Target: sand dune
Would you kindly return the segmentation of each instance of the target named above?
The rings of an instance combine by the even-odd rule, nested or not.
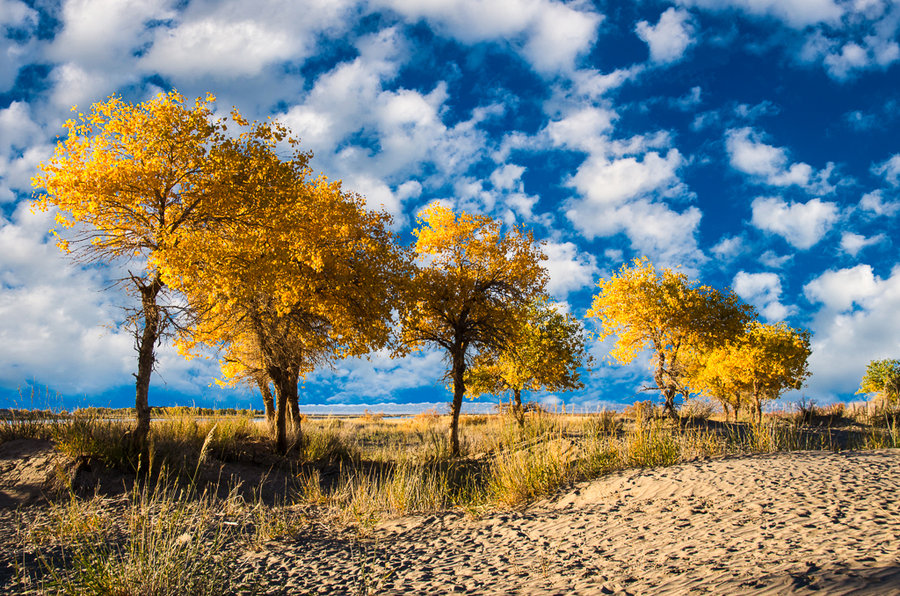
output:
[[[708,460],[654,470],[626,471],[581,486],[525,510],[474,519],[459,513],[403,518],[383,523],[368,540],[312,531],[289,543],[270,543],[265,551],[249,554],[242,570],[258,580],[262,593],[358,593],[367,589],[374,593],[665,594],[701,593],[720,594],[900,594],[900,451],[800,452]]]

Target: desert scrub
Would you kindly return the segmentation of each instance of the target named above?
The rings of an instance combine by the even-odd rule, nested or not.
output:
[[[550,494],[573,480],[576,467],[575,448],[572,441],[562,438],[555,438],[521,449],[502,452],[493,459],[488,486],[488,490],[493,502],[503,506],[517,506]]]
[[[22,583],[37,585],[42,593],[63,594],[130,594],[153,595],[184,594],[219,594],[233,591],[237,586],[229,571],[237,562],[238,529],[223,514],[228,508],[211,495],[192,495],[175,489],[158,486],[153,490],[134,490],[125,508],[110,509],[98,500],[80,506],[74,496],[69,504],[55,510],[52,516],[56,521],[51,527],[52,539],[45,535],[36,542],[47,545],[38,551],[42,570]]]

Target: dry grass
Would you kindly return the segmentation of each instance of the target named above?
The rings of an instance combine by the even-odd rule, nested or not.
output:
[[[370,414],[355,418],[308,418],[303,425],[303,438],[282,463],[297,472],[276,505],[198,489],[193,480],[207,462],[242,461],[251,446],[269,445],[265,424],[240,416],[200,418],[177,414],[154,421],[151,437],[155,462],[173,479],[138,489],[116,501],[72,496],[49,507],[46,522],[28,531],[27,541],[41,554],[42,572],[21,579],[45,592],[146,594],[205,593],[239,590],[224,573],[242,548],[257,548],[269,540],[297,534],[313,519],[367,532],[384,517],[456,509],[478,515],[491,510],[519,507],[546,497],[571,484],[627,468],[665,466],[704,457],[804,449],[900,447],[897,416],[836,406],[766,415],[762,424],[747,422],[724,424],[700,405],[691,408],[691,416],[678,421],[661,418],[654,405],[641,402],[624,413],[605,411],[587,415],[528,413],[524,429],[508,414],[463,416],[461,427],[463,456],[451,458],[447,438],[448,417],[433,411],[403,419]],[[75,457],[90,457],[121,469],[131,463],[121,444],[128,422],[77,416],[42,421],[24,420],[7,424],[6,433],[53,438],[59,449]],[[847,422],[853,428],[820,426],[821,420]]]

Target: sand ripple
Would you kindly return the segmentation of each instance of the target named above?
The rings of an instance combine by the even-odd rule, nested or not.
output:
[[[577,486],[565,494],[522,511],[498,514],[475,520],[456,513],[405,518],[384,523],[369,540],[312,531],[289,543],[271,543],[264,552],[249,554],[243,568],[256,582],[259,593],[348,593],[423,594],[443,593],[582,594],[786,594],[900,594],[900,450],[860,452],[799,452],[701,461],[662,469],[624,472]]]

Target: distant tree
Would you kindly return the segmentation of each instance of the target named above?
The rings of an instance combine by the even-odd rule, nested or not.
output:
[[[513,340],[519,325],[517,315],[529,302],[544,294],[548,275],[540,264],[545,257],[531,235],[518,228],[502,233],[500,223],[488,217],[462,213],[458,215],[448,208],[435,204],[423,210],[419,217],[420,227],[413,232],[416,236],[415,252],[418,257],[417,267],[409,285],[408,304],[402,317],[402,338],[413,350],[427,343],[445,349],[449,365],[448,375],[453,387],[450,445],[453,455],[459,454],[458,421],[465,389],[467,369],[478,351],[500,351]]]
[[[465,380],[467,395],[473,398],[483,394],[499,395],[509,391],[512,395],[512,410],[520,426],[524,427],[524,413],[522,402],[522,391],[567,391],[582,388],[579,369],[590,361],[585,349],[586,344],[583,327],[577,319],[559,311],[542,296],[531,301],[516,315],[512,334],[499,350],[484,350],[474,360]]]
[[[871,360],[861,381],[861,385],[857,393],[862,394],[876,394],[885,406],[900,404],[900,360],[894,359]]]
[[[809,375],[808,358],[811,353],[809,330],[793,329],[782,323],[767,325],[754,320],[744,332],[720,346],[712,349],[701,356],[702,367],[692,380],[695,385],[711,395],[724,394],[726,402],[735,405],[736,415],[742,403],[747,403],[753,408],[757,421],[762,421],[762,402],[778,399],[783,392],[790,389],[799,389]]]
[[[650,349],[652,354],[652,369],[656,387],[663,395],[665,409],[672,418],[677,417],[675,401],[676,395],[688,395],[689,389],[686,383],[687,367],[692,352],[701,352],[719,346],[741,333],[753,314],[753,309],[746,305],[731,291],[722,292],[689,280],[686,275],[667,269],[658,272],[645,257],[625,265],[609,279],[601,279],[598,284],[599,290],[586,316],[600,320],[600,330],[596,335],[601,341],[615,335],[616,343],[609,356],[621,364],[631,363],[642,350]]]
[[[224,217],[207,226],[196,228],[159,265],[165,282],[183,292],[195,316],[179,343],[189,353],[201,344],[220,349],[227,376],[252,378],[264,390],[270,380],[275,389],[275,438],[278,451],[287,450],[286,427],[289,408],[299,438],[298,382],[308,372],[348,356],[361,356],[386,345],[391,335],[391,312],[394,305],[394,280],[408,266],[389,229],[389,215],[366,210],[362,198],[323,176],[313,177],[308,162],[311,154],[300,151],[286,128],[276,123],[255,123],[244,133],[226,143],[224,159],[234,183],[227,197],[232,203],[224,213],[241,211],[241,217]],[[283,159],[276,149],[284,143],[296,148],[290,158]],[[262,371],[269,378],[263,384]]]
[[[155,361],[154,349],[176,312],[164,298],[166,286],[158,266],[159,256],[178,244],[187,230],[200,226],[222,211],[218,205],[225,194],[219,150],[225,134],[225,121],[213,119],[211,94],[188,108],[183,97],[175,91],[134,106],[115,97],[93,105],[90,112],[66,121],[67,137],[58,143],[54,154],[39,166],[39,172],[32,180],[34,187],[45,191],[37,195],[36,208],[42,210],[55,209],[57,223],[70,230],[68,239],[58,234],[58,247],[83,262],[119,262],[130,268],[123,284],[140,304],[133,319],[138,356],[135,403],[137,422],[132,438],[146,460],[147,436],[150,428],[149,385]]]

